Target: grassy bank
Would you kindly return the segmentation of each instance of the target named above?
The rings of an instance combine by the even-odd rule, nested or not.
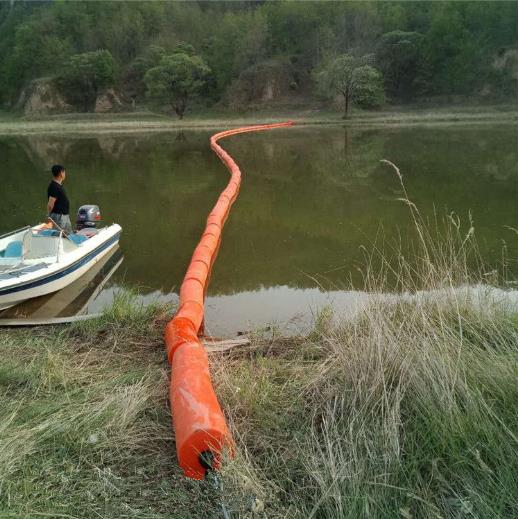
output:
[[[102,319],[67,327],[24,330],[0,330],[1,351],[0,376],[0,517],[130,518],[215,517],[216,503],[210,487],[186,480],[177,466],[168,408],[168,374],[162,340],[164,309],[158,307],[140,308],[129,295],[122,295]]]
[[[496,274],[485,267],[478,254],[472,226],[464,228],[452,217],[430,227],[423,221],[414,205],[407,199],[416,232],[415,254],[418,260],[410,263],[397,252],[390,262],[380,246],[366,259],[365,286],[371,294],[370,303],[351,321],[334,323],[328,310],[321,313],[311,336],[297,340],[274,340],[256,339],[249,350],[237,351],[215,362],[218,393],[230,417],[241,455],[225,468],[229,487],[227,499],[238,507],[255,495],[265,503],[269,517],[374,518],[400,517],[407,518],[509,518],[518,516],[518,414],[518,316],[512,306],[493,297],[484,280]],[[395,277],[404,297],[387,297],[387,279]]]
[[[10,114],[0,114],[0,135],[17,135],[41,133],[126,133],[164,131],[183,129],[217,129],[261,123],[278,122],[282,120],[293,120],[296,124],[307,125],[389,126],[396,125],[426,125],[463,123],[468,124],[492,124],[513,123],[518,121],[518,109],[514,104],[504,106],[433,108],[405,108],[397,107],[384,111],[368,111],[355,110],[348,119],[344,120],[340,112],[314,109],[296,110],[286,108],[268,109],[243,113],[215,112],[198,112],[188,115],[182,120],[150,112],[142,112],[111,114],[68,114],[52,116],[28,117],[17,117]]]
[[[324,308],[310,336],[287,339],[253,335],[251,345],[211,356],[213,377],[237,444],[237,457],[224,463],[222,498],[235,517],[407,518],[510,518],[518,516],[518,384],[518,316],[513,308],[493,298],[485,285],[494,275],[478,256],[473,228],[451,217],[430,229],[406,196],[416,233],[415,260],[408,261],[396,252],[389,262],[379,246],[365,261],[365,287],[371,294],[370,304],[353,319],[336,323]],[[1,330],[2,352],[0,363],[0,517],[221,517],[220,496],[208,483],[185,481],[176,465],[167,402],[168,374],[161,336],[167,310],[160,307],[137,308],[130,296],[121,296],[102,319],[63,328],[22,331]],[[405,297],[387,297],[387,279],[394,280]]]
[[[242,457],[227,467],[227,478],[235,483],[227,499],[243,504],[252,493],[265,501],[270,517],[380,517],[430,518],[477,517],[509,518],[518,516],[518,419],[515,411],[518,400],[518,318],[490,305],[476,309],[469,297],[451,293],[440,301],[431,299],[419,305],[400,302],[390,304],[374,299],[360,318],[333,329],[325,324],[305,341],[274,341],[255,345],[254,351],[229,357],[217,372],[218,391],[232,420]]]
[[[333,326],[324,310],[311,336],[301,339],[270,339],[257,335],[248,348],[211,356],[217,391],[230,421],[238,446],[238,458],[226,463],[223,473],[223,500],[236,517],[515,517],[518,513],[518,420],[515,408],[518,397],[518,318],[493,301],[476,302],[468,292],[452,291],[416,302],[374,298],[359,318]],[[124,297],[100,320],[62,328],[23,331],[1,330],[0,390],[3,404],[0,410],[0,517],[221,517],[218,493],[206,482],[198,483],[183,479],[175,458],[167,402],[167,372],[161,336],[165,310],[158,307],[140,309]]]

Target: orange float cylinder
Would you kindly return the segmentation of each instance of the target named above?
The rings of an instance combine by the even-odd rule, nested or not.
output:
[[[206,351],[200,343],[198,341],[181,344],[174,353],[172,361],[172,374],[170,390],[170,398],[178,457],[181,466],[186,476],[195,479],[203,479],[206,469],[201,463],[200,454],[207,452],[213,453],[215,461],[213,467],[217,469],[220,463],[220,454],[224,448],[230,446],[230,436],[225,419],[216,396],[212,387]]]
[[[291,126],[292,122],[239,128],[221,132],[211,137],[210,142],[212,149],[226,165],[231,174],[230,182],[220,196],[208,217],[206,226],[199,243],[195,249],[180,290],[180,298],[178,310],[174,318],[166,325],[164,338],[169,362],[172,368],[170,391],[170,399],[178,460],[186,476],[195,479],[201,479],[206,475],[207,463],[202,460],[201,455],[210,454],[213,469],[220,467],[222,450],[227,449],[232,453],[233,443],[227,424],[211,383],[207,353],[197,337],[204,319],[204,299],[211,273],[211,269],[217,255],[221,241],[221,231],[228,215],[232,204],[238,195],[241,176],[239,168],[230,155],[217,144],[218,139],[241,133]]]

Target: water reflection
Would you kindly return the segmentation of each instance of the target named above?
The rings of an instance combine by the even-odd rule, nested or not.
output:
[[[382,228],[387,250],[400,241],[405,249],[413,234],[406,206],[400,202],[401,188],[392,171],[378,161],[385,158],[399,165],[408,191],[426,219],[455,210],[469,227],[468,214],[472,213],[482,254],[491,264],[500,261],[504,241],[510,257],[517,257],[517,237],[508,227],[518,227],[518,168],[517,127],[450,127],[438,128],[388,128],[378,129],[322,128],[299,128],[239,136],[223,144],[244,169],[242,190],[225,228],[223,244],[214,270],[209,293],[207,326],[218,326],[223,322],[235,329],[248,326],[246,316],[255,323],[290,320],[304,309],[310,316],[314,293],[319,287],[345,293],[350,281],[361,289],[365,259],[362,245],[369,249]],[[173,301],[214,199],[227,182],[227,172],[208,147],[210,132],[181,132],[121,135],[0,137],[1,172],[4,189],[3,203],[0,209],[0,233],[43,219],[49,164],[62,161],[69,172],[67,187],[74,209],[84,203],[99,203],[106,223],[117,222],[123,226],[121,245],[126,260],[95,301],[110,301],[115,285],[138,286],[146,300],[157,295]]]

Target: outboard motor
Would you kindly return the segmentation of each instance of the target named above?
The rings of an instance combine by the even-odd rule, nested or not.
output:
[[[89,229],[93,230],[96,229],[101,220],[101,215],[99,207],[96,205],[84,205],[79,208],[77,215],[76,222],[76,227],[78,231],[85,229]]]

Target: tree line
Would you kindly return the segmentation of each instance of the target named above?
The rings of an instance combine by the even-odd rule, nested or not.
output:
[[[240,78],[256,78],[262,64],[291,69],[290,94],[322,99],[342,95],[346,114],[351,103],[366,107],[379,106],[387,101],[399,103],[443,96],[482,96],[499,99],[515,96],[518,91],[518,2],[297,2],[293,1],[193,2],[72,2],[60,1],[24,2],[12,0],[0,3],[0,104],[13,107],[21,92],[32,79],[43,77],[53,78],[57,86],[78,110],[90,111],[99,92],[111,85],[133,104],[155,102],[169,105],[181,118],[194,97],[201,106],[210,107],[236,94]]]

